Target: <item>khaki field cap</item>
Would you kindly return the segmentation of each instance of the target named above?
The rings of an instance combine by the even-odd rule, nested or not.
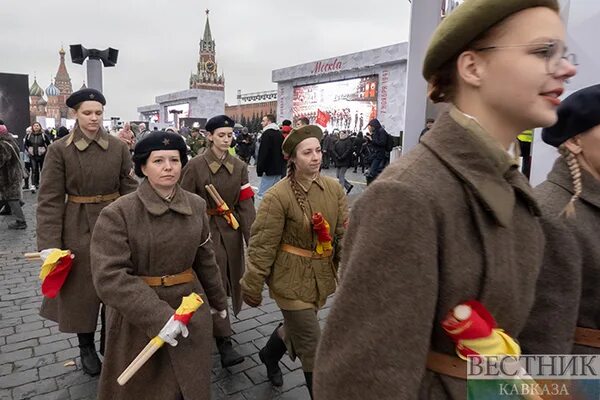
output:
[[[547,7],[559,12],[559,5],[557,0],[466,0],[444,19],[437,28],[433,35],[426,53],[423,68],[423,76],[427,81],[446,63],[466,49],[466,47],[478,37],[495,25],[511,15],[525,9],[536,7]]]
[[[282,144],[282,148],[283,152],[286,156],[290,156],[293,152],[297,145],[304,140],[312,137],[316,138],[320,141],[323,135],[321,128],[315,125],[308,125],[291,131]]]

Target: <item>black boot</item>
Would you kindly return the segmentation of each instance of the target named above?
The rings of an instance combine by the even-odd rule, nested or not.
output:
[[[220,354],[221,360],[221,364],[223,368],[230,367],[241,363],[244,361],[244,357],[242,356],[233,349],[232,343],[230,337],[215,337],[218,350]]]
[[[94,341],[94,333],[81,333],[76,335],[78,336],[82,367],[84,372],[85,373],[91,376],[96,376],[100,374],[102,365],[100,360],[96,352]]]
[[[312,372],[304,372],[307,388],[309,392],[311,399],[313,398],[313,393],[312,389],[313,385],[312,376],[313,375]]]
[[[265,365],[267,369],[267,376],[273,386],[283,386],[283,378],[279,363],[280,360],[286,352],[286,347],[284,341],[279,337],[278,330],[281,325],[281,323],[272,333],[266,345],[259,352],[259,358]]]
[[[22,229],[26,229],[27,227],[27,225],[25,221],[21,220],[16,220],[15,222],[11,223],[8,224],[8,228],[11,229],[18,229],[16,230]]]

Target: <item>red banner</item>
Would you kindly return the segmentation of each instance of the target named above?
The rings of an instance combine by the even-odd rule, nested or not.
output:
[[[318,109],[317,111],[316,124],[320,125],[321,126],[326,127],[330,120],[330,118],[329,114]]]

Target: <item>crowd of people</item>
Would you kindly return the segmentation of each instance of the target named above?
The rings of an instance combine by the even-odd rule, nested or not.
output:
[[[448,108],[428,124],[415,148],[389,166],[390,137],[378,119],[368,121],[368,135],[344,130],[327,133],[304,118],[279,124],[273,114],[263,115],[261,135],[253,135],[226,115],[215,116],[184,135],[172,130],[151,131],[128,123],[114,136],[101,127],[105,96],[91,88],[72,93],[66,104],[76,112],[77,124],[65,137],[50,143],[35,123],[25,142],[37,195],[37,246],[43,259],[53,249],[67,249],[75,255],[72,268],[56,297],[44,297],[40,315],[59,324],[59,331],[77,334],[83,372],[100,376],[99,399],[210,399],[211,348],[214,338],[223,368],[244,362],[232,339],[230,312],[237,316],[245,302],[250,308],[262,305],[264,284],[284,317],[258,353],[272,386],[284,385],[280,362],[285,353],[300,360],[310,397],[318,399],[466,399],[467,355],[518,356],[528,354],[600,354],[599,262],[595,229],[600,210],[600,85],[585,88],[560,101],[565,82],[577,73],[567,56],[564,27],[556,0],[469,0],[442,21],[429,44],[423,68],[431,101],[448,103]],[[510,151],[519,133],[543,126],[542,139],[560,152],[547,181],[533,190]],[[14,136],[0,123],[1,200],[13,211],[17,225],[25,223],[21,207],[21,180],[25,171]],[[354,186],[344,178],[348,168],[365,170],[369,186],[349,210],[347,196]],[[117,379],[149,344],[163,346],[123,384]],[[194,292],[205,305],[181,315],[179,303]],[[336,295],[322,332],[317,315],[329,296]],[[261,181],[257,194],[250,185],[248,169],[253,157]],[[98,317],[101,321],[99,359],[94,342]],[[337,179],[322,175],[321,170],[336,167]]]

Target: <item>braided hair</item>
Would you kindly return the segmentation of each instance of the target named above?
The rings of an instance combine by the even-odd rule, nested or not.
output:
[[[306,195],[295,178],[296,168],[295,164],[292,160],[293,155],[288,161],[287,168],[287,176],[289,180],[292,190],[297,201],[301,208],[304,217],[305,223],[306,221],[310,227],[309,211],[308,208]]]
[[[579,198],[583,190],[582,186],[581,171],[579,163],[575,155],[563,144],[559,147],[559,151],[565,160],[569,169],[573,183],[574,193],[568,203],[563,210],[560,215],[564,215],[568,218],[573,218],[575,215],[575,203]]]

